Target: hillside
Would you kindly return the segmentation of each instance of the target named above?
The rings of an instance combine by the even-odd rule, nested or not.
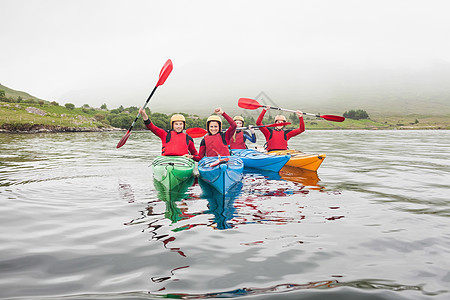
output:
[[[23,99],[24,100],[32,99],[36,101],[43,100],[33,96],[25,92],[14,90],[5,86],[0,83],[0,90],[3,90],[5,93],[5,97],[8,98],[18,99],[19,97]]]

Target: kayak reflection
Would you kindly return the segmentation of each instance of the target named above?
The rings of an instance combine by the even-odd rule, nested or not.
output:
[[[308,186],[310,190],[311,189],[315,190],[324,188],[318,184],[320,180],[316,171],[309,170],[285,165],[279,172],[281,179],[290,181],[300,183],[304,186]]]
[[[247,177],[257,176],[261,176],[268,180],[280,180],[282,179],[279,173],[280,172],[269,171],[261,170],[253,168],[244,168],[244,173],[246,176]]]
[[[182,209],[176,204],[180,201],[189,197],[188,192],[189,187],[193,185],[194,181],[194,177],[192,175],[190,178],[180,183],[173,188],[169,189],[162,183],[156,179],[154,179],[154,186],[158,193],[158,197],[161,201],[165,202],[166,208],[165,213],[165,217],[175,223],[179,221],[188,217],[184,215],[183,209]]]
[[[225,195],[219,192],[213,187],[209,184],[201,179],[198,180],[198,181],[203,193],[202,194],[202,198],[207,199],[209,209],[203,213],[208,214],[213,214],[214,218],[215,228],[220,230],[227,229],[234,227],[231,221],[236,215],[236,209],[234,206],[234,202],[236,198],[240,195],[242,189],[243,183],[239,182],[230,188]]]

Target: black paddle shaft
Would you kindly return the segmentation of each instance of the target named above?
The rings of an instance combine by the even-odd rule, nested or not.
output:
[[[155,86],[151,93],[147,99],[143,107],[143,109],[145,109],[151,98],[155,92],[158,86]],[[140,113],[138,113],[135,119],[128,130],[129,131],[131,131],[133,127],[138,119],[140,115]]]

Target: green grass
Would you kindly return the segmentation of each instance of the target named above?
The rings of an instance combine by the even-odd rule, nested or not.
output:
[[[5,124],[10,124],[14,125],[23,124],[37,124],[49,126],[76,127],[86,127],[90,128],[109,127],[103,123],[97,121],[92,117],[96,114],[106,114],[107,112],[96,110],[77,108],[70,110],[64,107],[47,104],[40,106],[39,104],[21,103],[12,103],[0,102],[0,128],[5,126]],[[44,116],[27,112],[25,108],[34,107],[46,112],[48,114]]]

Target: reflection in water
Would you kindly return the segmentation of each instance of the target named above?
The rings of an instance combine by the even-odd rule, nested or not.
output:
[[[118,188],[120,195],[121,198],[125,200],[129,203],[131,203],[135,202],[135,200],[134,193],[130,184],[123,183],[119,183],[119,188]]]
[[[178,267],[174,269],[170,270],[171,276],[153,277],[150,279],[154,282],[159,283],[170,279],[175,275],[174,272],[181,269],[189,268],[189,266],[181,266],[183,267]]]
[[[186,198],[189,187],[193,186],[194,180],[193,176],[187,180],[177,185],[173,189],[167,190],[165,186],[158,181],[159,180],[154,179],[154,185],[158,193],[158,197],[160,200],[165,202],[166,208],[165,213],[165,217],[175,223],[183,219],[190,218],[184,214],[188,208],[181,208],[177,205],[177,201],[179,204],[181,200]]]
[[[234,206],[234,201],[239,195],[241,191],[243,184],[242,182],[235,184],[225,195],[218,192],[209,184],[200,179],[199,182],[203,192],[202,197],[208,200],[208,205],[209,209],[203,213],[208,214],[213,214],[214,216],[215,228],[220,230],[225,229],[231,228],[234,226],[231,221],[235,217],[235,213],[236,209]]]
[[[320,180],[318,176],[317,172],[299,168],[288,166],[284,166],[280,171],[280,175],[282,179],[300,183],[305,186],[309,186],[309,189],[318,190],[323,189],[323,187],[317,184]]]
[[[416,286],[396,284],[390,284],[382,281],[370,280],[366,280],[347,282],[342,282],[335,280],[324,280],[320,281],[310,282],[303,284],[293,284],[295,283],[279,284],[265,288],[241,288],[229,291],[201,294],[195,294],[177,293],[162,295],[153,295],[159,298],[184,299],[197,299],[220,298],[232,298],[246,296],[269,295],[274,294],[272,298],[276,298],[278,293],[292,292],[304,290],[319,289],[317,290],[332,289],[342,287],[347,287],[360,288],[370,290],[375,290],[379,289],[395,291],[399,291],[414,290],[418,291],[423,290],[420,286]],[[292,294],[292,298],[288,299],[323,299],[328,296],[338,299],[357,298],[354,291],[347,291],[339,290],[334,294],[318,294],[315,296],[312,294],[302,295],[306,297],[300,297],[302,294]],[[361,293],[358,295],[364,299],[368,298],[373,299],[390,299],[390,295],[383,296],[383,295]],[[402,297],[395,297],[395,299],[407,299]],[[438,295],[434,293],[426,293],[430,295]]]

